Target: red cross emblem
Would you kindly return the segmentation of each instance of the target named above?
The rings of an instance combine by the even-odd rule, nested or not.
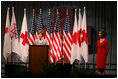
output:
[[[81,43],[85,41],[86,45],[87,43],[87,34],[84,29],[81,33],[82,33],[81,42]]]
[[[80,29],[77,34],[77,36],[79,47],[81,47],[80,35]]]
[[[8,27],[6,27],[5,30],[5,35],[8,31]]]
[[[9,30],[10,32],[9,28],[7,26],[5,29],[5,33],[6,35]],[[11,35],[9,31],[9,35],[11,38]]]
[[[18,37],[18,34],[16,32],[16,23],[13,23],[14,28],[10,31],[11,33],[15,34],[15,39],[19,38]]]
[[[77,44],[77,40],[76,42],[77,38],[77,34],[76,31],[72,37],[72,45],[73,43]]]
[[[25,34],[23,32],[20,37],[23,39],[22,45],[23,44],[25,47],[25,44],[29,44],[28,40],[27,36],[28,38],[28,33],[26,31]]]

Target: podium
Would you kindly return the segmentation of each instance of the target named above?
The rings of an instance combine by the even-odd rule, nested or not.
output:
[[[29,68],[30,72],[35,73],[43,72],[43,66],[45,66],[46,67],[49,63],[49,46],[47,45],[30,45],[29,48]]]

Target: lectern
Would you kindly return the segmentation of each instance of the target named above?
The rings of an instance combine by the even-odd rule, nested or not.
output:
[[[47,66],[47,65],[49,62],[49,46],[47,45],[30,45],[29,50],[29,66],[30,72],[34,73],[38,73],[43,71],[43,66]]]

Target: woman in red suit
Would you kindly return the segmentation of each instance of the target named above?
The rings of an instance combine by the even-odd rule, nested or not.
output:
[[[108,41],[106,40],[105,35],[105,31],[102,29],[100,29],[99,32],[99,40],[97,42],[97,49],[98,47],[97,54],[97,69],[99,69],[101,75],[105,75],[105,73],[106,61],[109,49]]]

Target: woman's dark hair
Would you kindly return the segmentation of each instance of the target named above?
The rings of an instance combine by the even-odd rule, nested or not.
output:
[[[41,30],[38,31],[38,36],[41,32],[42,36],[44,36],[44,32]]]
[[[106,37],[106,31],[105,33],[104,29],[100,29],[97,31],[102,33],[102,38]]]

